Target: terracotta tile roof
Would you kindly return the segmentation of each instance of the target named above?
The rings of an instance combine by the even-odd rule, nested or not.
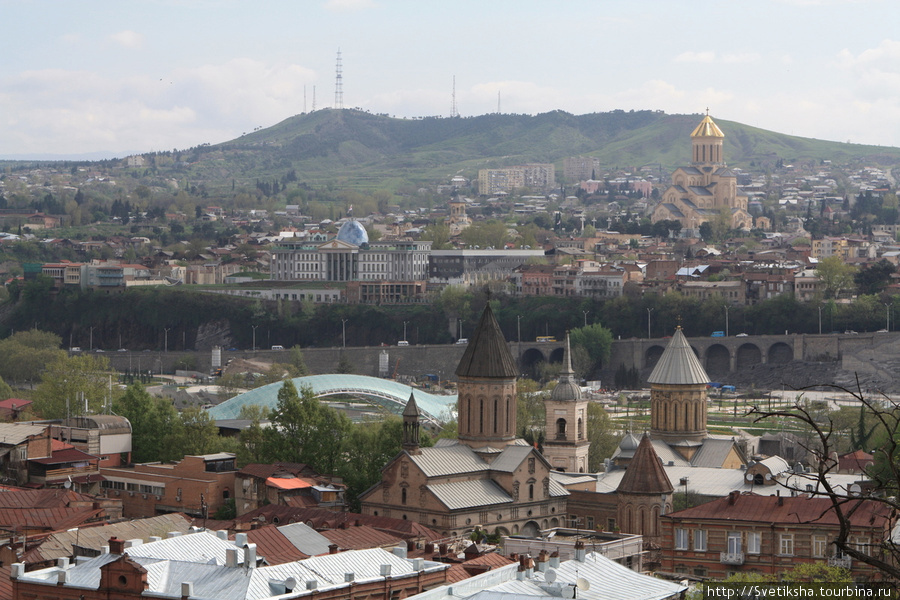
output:
[[[838,521],[829,498],[811,497],[805,495],[793,496],[764,496],[748,492],[741,493],[733,492],[728,496],[666,515],[674,519],[744,521],[792,525],[810,523],[837,525]],[[843,510],[845,515],[852,513],[849,518],[853,527],[884,527],[890,518],[889,509],[881,502],[859,500],[845,504]]]
[[[515,378],[518,374],[517,364],[512,354],[500,328],[493,314],[489,301],[485,307],[480,320],[469,342],[456,370],[456,375],[460,377],[478,377]]]
[[[654,449],[649,435],[644,434],[632,459],[629,463],[625,473],[617,488],[617,492],[640,494],[655,494],[672,493],[674,489]]]

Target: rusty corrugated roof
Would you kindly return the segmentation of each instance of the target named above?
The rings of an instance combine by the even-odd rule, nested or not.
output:
[[[516,363],[500,328],[493,314],[489,301],[485,307],[480,320],[472,335],[456,370],[456,376],[461,377],[469,377],[516,378],[518,374]]]
[[[733,492],[729,495],[697,506],[672,513],[668,516],[678,519],[691,519],[760,522],[778,524],[825,524],[837,526],[838,520],[829,498],[804,496],[764,496],[749,492],[739,493]],[[852,526],[868,528],[884,526],[889,518],[889,507],[879,501],[854,500],[844,504],[842,510],[848,517]]]

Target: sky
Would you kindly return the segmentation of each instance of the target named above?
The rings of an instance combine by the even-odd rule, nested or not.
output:
[[[834,141],[900,146],[900,3],[896,0],[547,0],[139,0],[0,0],[5,28],[0,43],[0,158],[54,157],[100,153],[115,156],[220,143],[309,110],[334,107],[337,55],[341,53],[343,106],[401,117],[450,116],[454,97],[458,113],[464,117],[496,112],[534,114],[556,110],[579,114],[617,110],[660,110],[672,114],[703,114],[782,133]]]

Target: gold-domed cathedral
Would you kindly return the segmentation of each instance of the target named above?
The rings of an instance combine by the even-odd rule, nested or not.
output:
[[[677,167],[671,177],[672,183],[665,191],[660,202],[653,211],[650,221],[654,223],[664,220],[678,220],[684,229],[694,232],[704,223],[714,220],[725,208],[730,213],[731,229],[752,229],[753,217],[747,212],[748,196],[739,190],[735,173],[727,168],[723,155],[724,135],[708,113],[690,135],[692,146],[692,158],[690,166]]]

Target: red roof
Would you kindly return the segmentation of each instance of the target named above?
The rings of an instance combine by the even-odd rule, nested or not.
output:
[[[403,539],[392,534],[377,530],[369,526],[361,525],[350,527],[346,529],[335,529],[321,530],[321,534],[335,544],[342,550],[355,550],[390,546],[394,547],[404,543]]]
[[[298,478],[270,477],[266,479],[266,484],[271,487],[287,490],[299,489],[312,487],[314,485],[308,481]]]
[[[29,462],[47,465],[55,465],[75,462],[94,461],[99,461],[98,457],[86,453],[73,447],[57,451],[53,451],[51,456],[46,458],[29,459]]]
[[[862,472],[874,463],[874,459],[872,455],[862,450],[857,450],[851,453],[845,454],[839,457],[839,470],[849,470]]]
[[[830,499],[822,497],[811,497],[806,495],[792,496],[763,496],[748,492],[740,493],[735,491],[723,498],[718,499],[690,508],[671,513],[667,517],[678,520],[713,520],[758,522],[770,524],[818,524],[837,525],[838,521]],[[885,526],[890,518],[890,511],[882,502],[859,500],[846,503],[842,508],[844,515],[849,517],[852,526],[867,528]]]
[[[422,538],[429,542],[442,538],[438,533],[421,524],[407,520],[345,512],[338,512],[320,508],[299,508],[290,506],[270,504],[249,512],[236,519],[236,523],[252,522],[260,516],[265,517],[265,522],[272,523],[277,522],[282,525],[298,522],[302,522],[319,531],[328,529],[347,528],[356,525],[367,525],[377,530],[395,535],[403,539]]]
[[[31,404],[33,402],[29,400],[13,398],[8,399],[0,400],[0,409],[15,410],[19,410]]]
[[[496,552],[491,552],[465,562],[452,565],[447,571],[447,583],[454,583],[484,572],[509,565],[515,562],[511,559],[503,556]]]
[[[258,529],[247,531],[248,541],[257,545],[257,551],[260,556],[265,557],[270,565],[281,564],[309,558],[309,556],[303,553],[280,532],[275,525],[268,525]]]

